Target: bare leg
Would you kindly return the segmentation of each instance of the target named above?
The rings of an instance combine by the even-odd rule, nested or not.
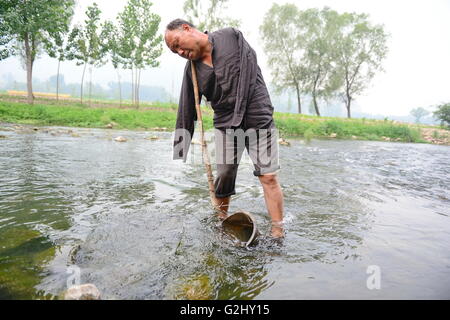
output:
[[[279,238],[284,236],[284,232],[282,223],[283,217],[283,195],[280,184],[279,184],[276,173],[259,176],[259,179],[263,187],[266,205],[267,208],[272,221],[271,234],[274,238]]]
[[[232,197],[228,197],[224,198],[215,198],[215,208],[218,215],[219,219],[223,220],[224,219],[227,217],[227,213],[229,208],[230,198]]]

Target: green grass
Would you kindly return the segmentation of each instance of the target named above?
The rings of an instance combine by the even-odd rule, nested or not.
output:
[[[282,135],[287,136],[302,136],[309,141],[313,137],[329,137],[334,136],[341,139],[350,139],[354,138],[364,140],[383,140],[388,139],[407,142],[426,142],[421,137],[420,130],[405,124],[396,123],[392,121],[382,120],[353,119],[309,116],[293,114],[276,113],[274,118],[277,127]]]
[[[93,108],[77,105],[56,106],[40,104],[29,105],[21,103],[0,101],[0,121],[6,122],[21,123],[40,125],[51,125],[81,127],[103,127],[111,122],[117,123],[117,128],[130,129],[148,129],[154,127],[162,127],[173,128],[176,118],[176,113],[172,111],[156,111],[129,109],[107,108]]]
[[[37,99],[33,106],[20,102],[15,102],[10,96],[7,100],[4,95],[0,95],[0,121],[5,122],[39,125],[48,125],[80,127],[94,127],[101,128],[112,122],[116,123],[115,128],[122,129],[150,129],[156,127],[164,127],[170,130],[175,127],[177,105],[168,103],[151,103],[141,104],[140,109],[130,108],[119,108],[116,101],[97,100],[92,102],[93,107],[82,105],[75,100],[57,102],[53,99]],[[282,137],[303,137],[309,141],[313,138],[333,137],[343,139],[380,140],[391,140],[407,142],[427,142],[422,139],[419,126],[398,123],[388,120],[354,119],[309,116],[305,115],[275,112],[274,117],[276,125]],[[212,110],[207,107],[203,107],[203,117],[205,130],[213,127]]]

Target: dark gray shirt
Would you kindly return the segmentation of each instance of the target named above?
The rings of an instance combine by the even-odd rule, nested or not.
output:
[[[211,43],[213,48],[212,55],[213,68],[199,61],[195,62],[199,89],[199,102],[202,94],[209,100],[214,111],[214,127],[220,129],[241,128],[245,130],[249,128],[274,128],[273,115],[273,107],[260,69],[257,63],[256,53],[249,45],[239,30],[232,28],[225,28],[212,33],[208,33],[208,39]],[[176,130],[174,142],[174,159],[186,159],[188,148],[193,134],[196,117],[195,104],[190,61],[187,61],[184,74],[177,117],[176,129],[185,129],[186,131]]]

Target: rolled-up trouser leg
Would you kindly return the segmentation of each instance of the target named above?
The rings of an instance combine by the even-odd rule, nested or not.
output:
[[[217,164],[217,176],[215,180],[215,194],[217,198],[225,198],[235,194],[235,185],[238,168],[239,164]]]

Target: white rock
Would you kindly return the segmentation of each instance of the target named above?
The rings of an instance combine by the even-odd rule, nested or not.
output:
[[[82,285],[78,285],[70,287],[65,293],[64,296],[64,300],[99,300],[100,298],[100,293],[96,286],[93,284],[84,284]]]
[[[281,145],[290,146],[290,142],[286,141],[284,138],[280,138],[279,140],[278,138],[278,143]]]
[[[114,140],[118,142],[126,142],[127,140],[125,137],[119,136],[114,139]]]

